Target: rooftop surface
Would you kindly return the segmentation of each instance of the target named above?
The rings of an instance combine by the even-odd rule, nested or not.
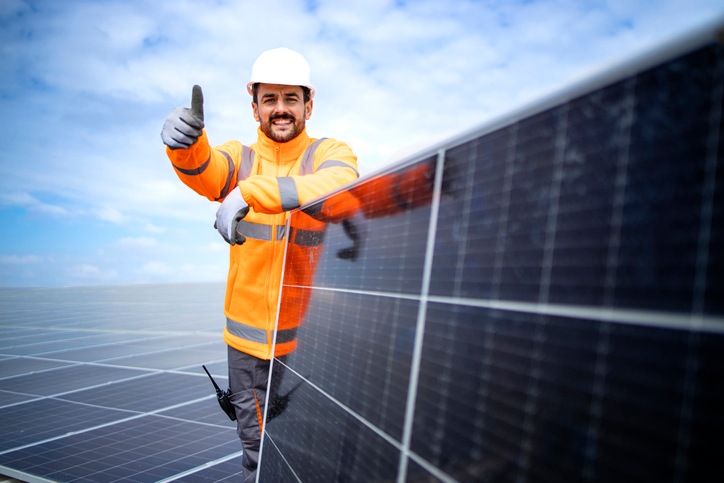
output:
[[[241,466],[241,446],[232,423],[219,409],[211,384],[201,367],[204,363],[222,387],[227,384],[226,347],[222,340],[224,285],[217,284],[141,285],[108,287],[35,289],[0,289],[0,474],[26,481],[212,481],[237,480]]]

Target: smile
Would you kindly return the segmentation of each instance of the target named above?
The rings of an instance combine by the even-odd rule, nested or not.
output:
[[[282,126],[284,125],[293,124],[294,120],[291,116],[279,116],[281,117],[276,117],[272,119],[271,118],[271,123],[275,125]]]

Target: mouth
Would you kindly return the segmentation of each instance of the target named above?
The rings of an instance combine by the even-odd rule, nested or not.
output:
[[[278,117],[271,119],[271,123],[276,126],[282,127],[287,126],[293,124],[294,120],[293,118],[284,116],[282,117]]]

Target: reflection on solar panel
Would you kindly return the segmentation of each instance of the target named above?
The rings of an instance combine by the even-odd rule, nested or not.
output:
[[[259,481],[701,481],[720,476],[720,441],[724,425],[724,180],[722,114],[724,55],[712,32],[706,31],[601,78],[442,145],[313,204],[293,216],[290,232],[313,229],[320,221],[328,224],[313,242],[289,242],[279,319],[302,317],[297,350],[284,360],[279,393],[290,397],[273,400],[275,418],[266,418]]]
[[[219,409],[213,390],[200,365],[204,364],[225,384],[226,350],[220,337],[224,288],[222,284],[143,286],[52,289],[0,289],[0,473],[27,481],[208,481],[239,480],[241,465],[241,446],[233,425]]]

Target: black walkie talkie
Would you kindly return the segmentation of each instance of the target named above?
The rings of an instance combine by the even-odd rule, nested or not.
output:
[[[232,421],[236,421],[236,416],[234,408],[229,398],[232,394],[230,388],[222,392],[222,391],[217,384],[209,372],[203,364],[202,366],[204,370],[210,379],[216,391],[218,401],[221,408],[228,416]]]

